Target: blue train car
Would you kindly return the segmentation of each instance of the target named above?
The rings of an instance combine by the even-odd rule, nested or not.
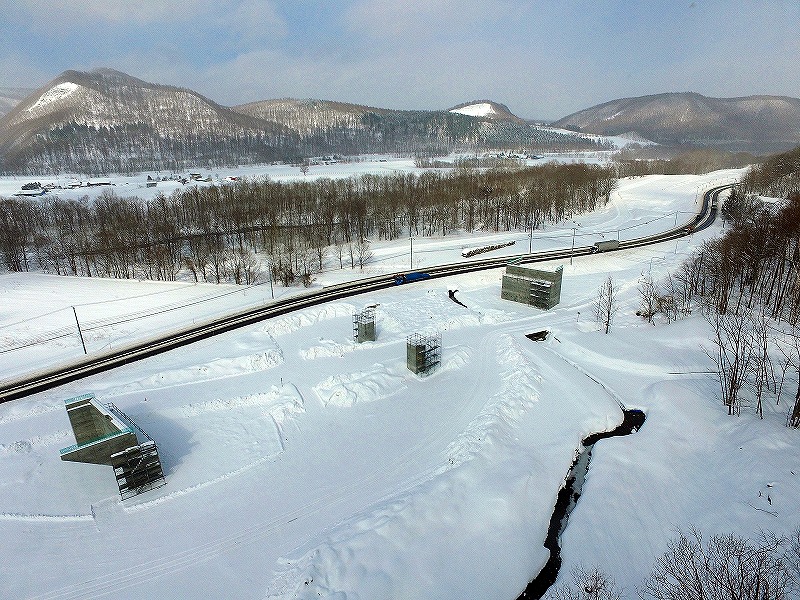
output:
[[[400,285],[421,280],[430,278],[430,275],[428,273],[418,272],[413,272],[411,273],[401,274],[394,276],[395,285]]]

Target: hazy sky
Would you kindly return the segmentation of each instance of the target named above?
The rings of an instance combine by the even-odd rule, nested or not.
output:
[[[631,1],[507,0],[99,0],[0,0],[0,86],[39,87],[68,69],[114,68],[148,81],[188,87],[226,106],[278,97],[320,98],[402,109],[440,109],[471,100],[487,98],[507,104],[514,113],[527,118],[557,118],[611,99],[673,91],[694,91],[708,96],[725,97],[766,94],[800,97],[800,2],[796,0],[642,0]]]

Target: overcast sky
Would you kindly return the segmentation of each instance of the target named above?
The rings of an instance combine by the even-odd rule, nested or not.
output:
[[[67,69],[113,68],[148,81],[191,88],[226,106],[279,97],[331,99],[399,109],[441,109],[484,97],[501,102],[521,117],[554,119],[612,99],[674,91],[694,91],[708,96],[727,97],[766,94],[800,97],[800,2],[796,0],[575,0],[181,0],[0,0],[0,86],[40,87]]]

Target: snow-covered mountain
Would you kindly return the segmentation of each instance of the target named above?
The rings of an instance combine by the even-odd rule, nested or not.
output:
[[[298,133],[301,140],[301,150],[306,154],[337,152],[348,154],[379,152],[431,152],[444,153],[455,149],[521,148],[549,149],[554,147],[567,148],[589,147],[593,142],[584,138],[549,130],[527,123],[512,114],[505,106],[488,101],[480,101],[491,108],[492,114],[458,109],[476,104],[469,103],[445,111],[396,110],[323,100],[280,99],[261,101],[234,107],[235,111],[281,124]]]
[[[101,69],[89,72],[67,71],[22,101],[0,120],[0,166],[3,170],[42,173],[68,169],[86,173],[139,171],[144,169],[179,168],[187,164],[262,162],[296,153],[296,136],[279,125],[250,117],[221,106],[191,90],[146,82],[114,70]]]
[[[494,102],[490,100],[478,100],[461,104],[450,109],[448,112],[495,120],[506,120],[518,123],[524,123],[523,119],[519,118],[510,111],[506,105]]]
[[[376,153],[444,153],[457,149],[519,149],[540,150],[596,147],[597,141],[565,132],[557,132],[521,121],[500,104],[490,103],[495,113],[490,117],[445,111],[410,111],[385,109],[323,100],[268,100],[227,108],[191,90],[150,83],[107,68],[89,72],[67,71],[17,104],[8,114],[0,118],[0,171],[32,174],[71,171],[88,173],[129,172],[185,168],[194,165],[244,164],[332,153],[349,154]]]
[[[580,111],[558,121],[553,125],[590,133],[613,135],[634,132],[643,137],[660,143],[711,146],[734,150],[745,150],[757,152],[773,152],[787,149],[800,144],[800,99],[766,95],[737,98],[713,98],[694,93],[668,93],[615,100]]]
[[[0,117],[6,114],[23,99],[35,91],[29,88],[4,87],[0,87]]]

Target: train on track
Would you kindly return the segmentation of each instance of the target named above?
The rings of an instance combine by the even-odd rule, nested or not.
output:
[[[400,274],[393,276],[394,281],[396,285],[400,285],[417,281],[431,278],[430,274],[422,272],[413,272],[409,273]]]

